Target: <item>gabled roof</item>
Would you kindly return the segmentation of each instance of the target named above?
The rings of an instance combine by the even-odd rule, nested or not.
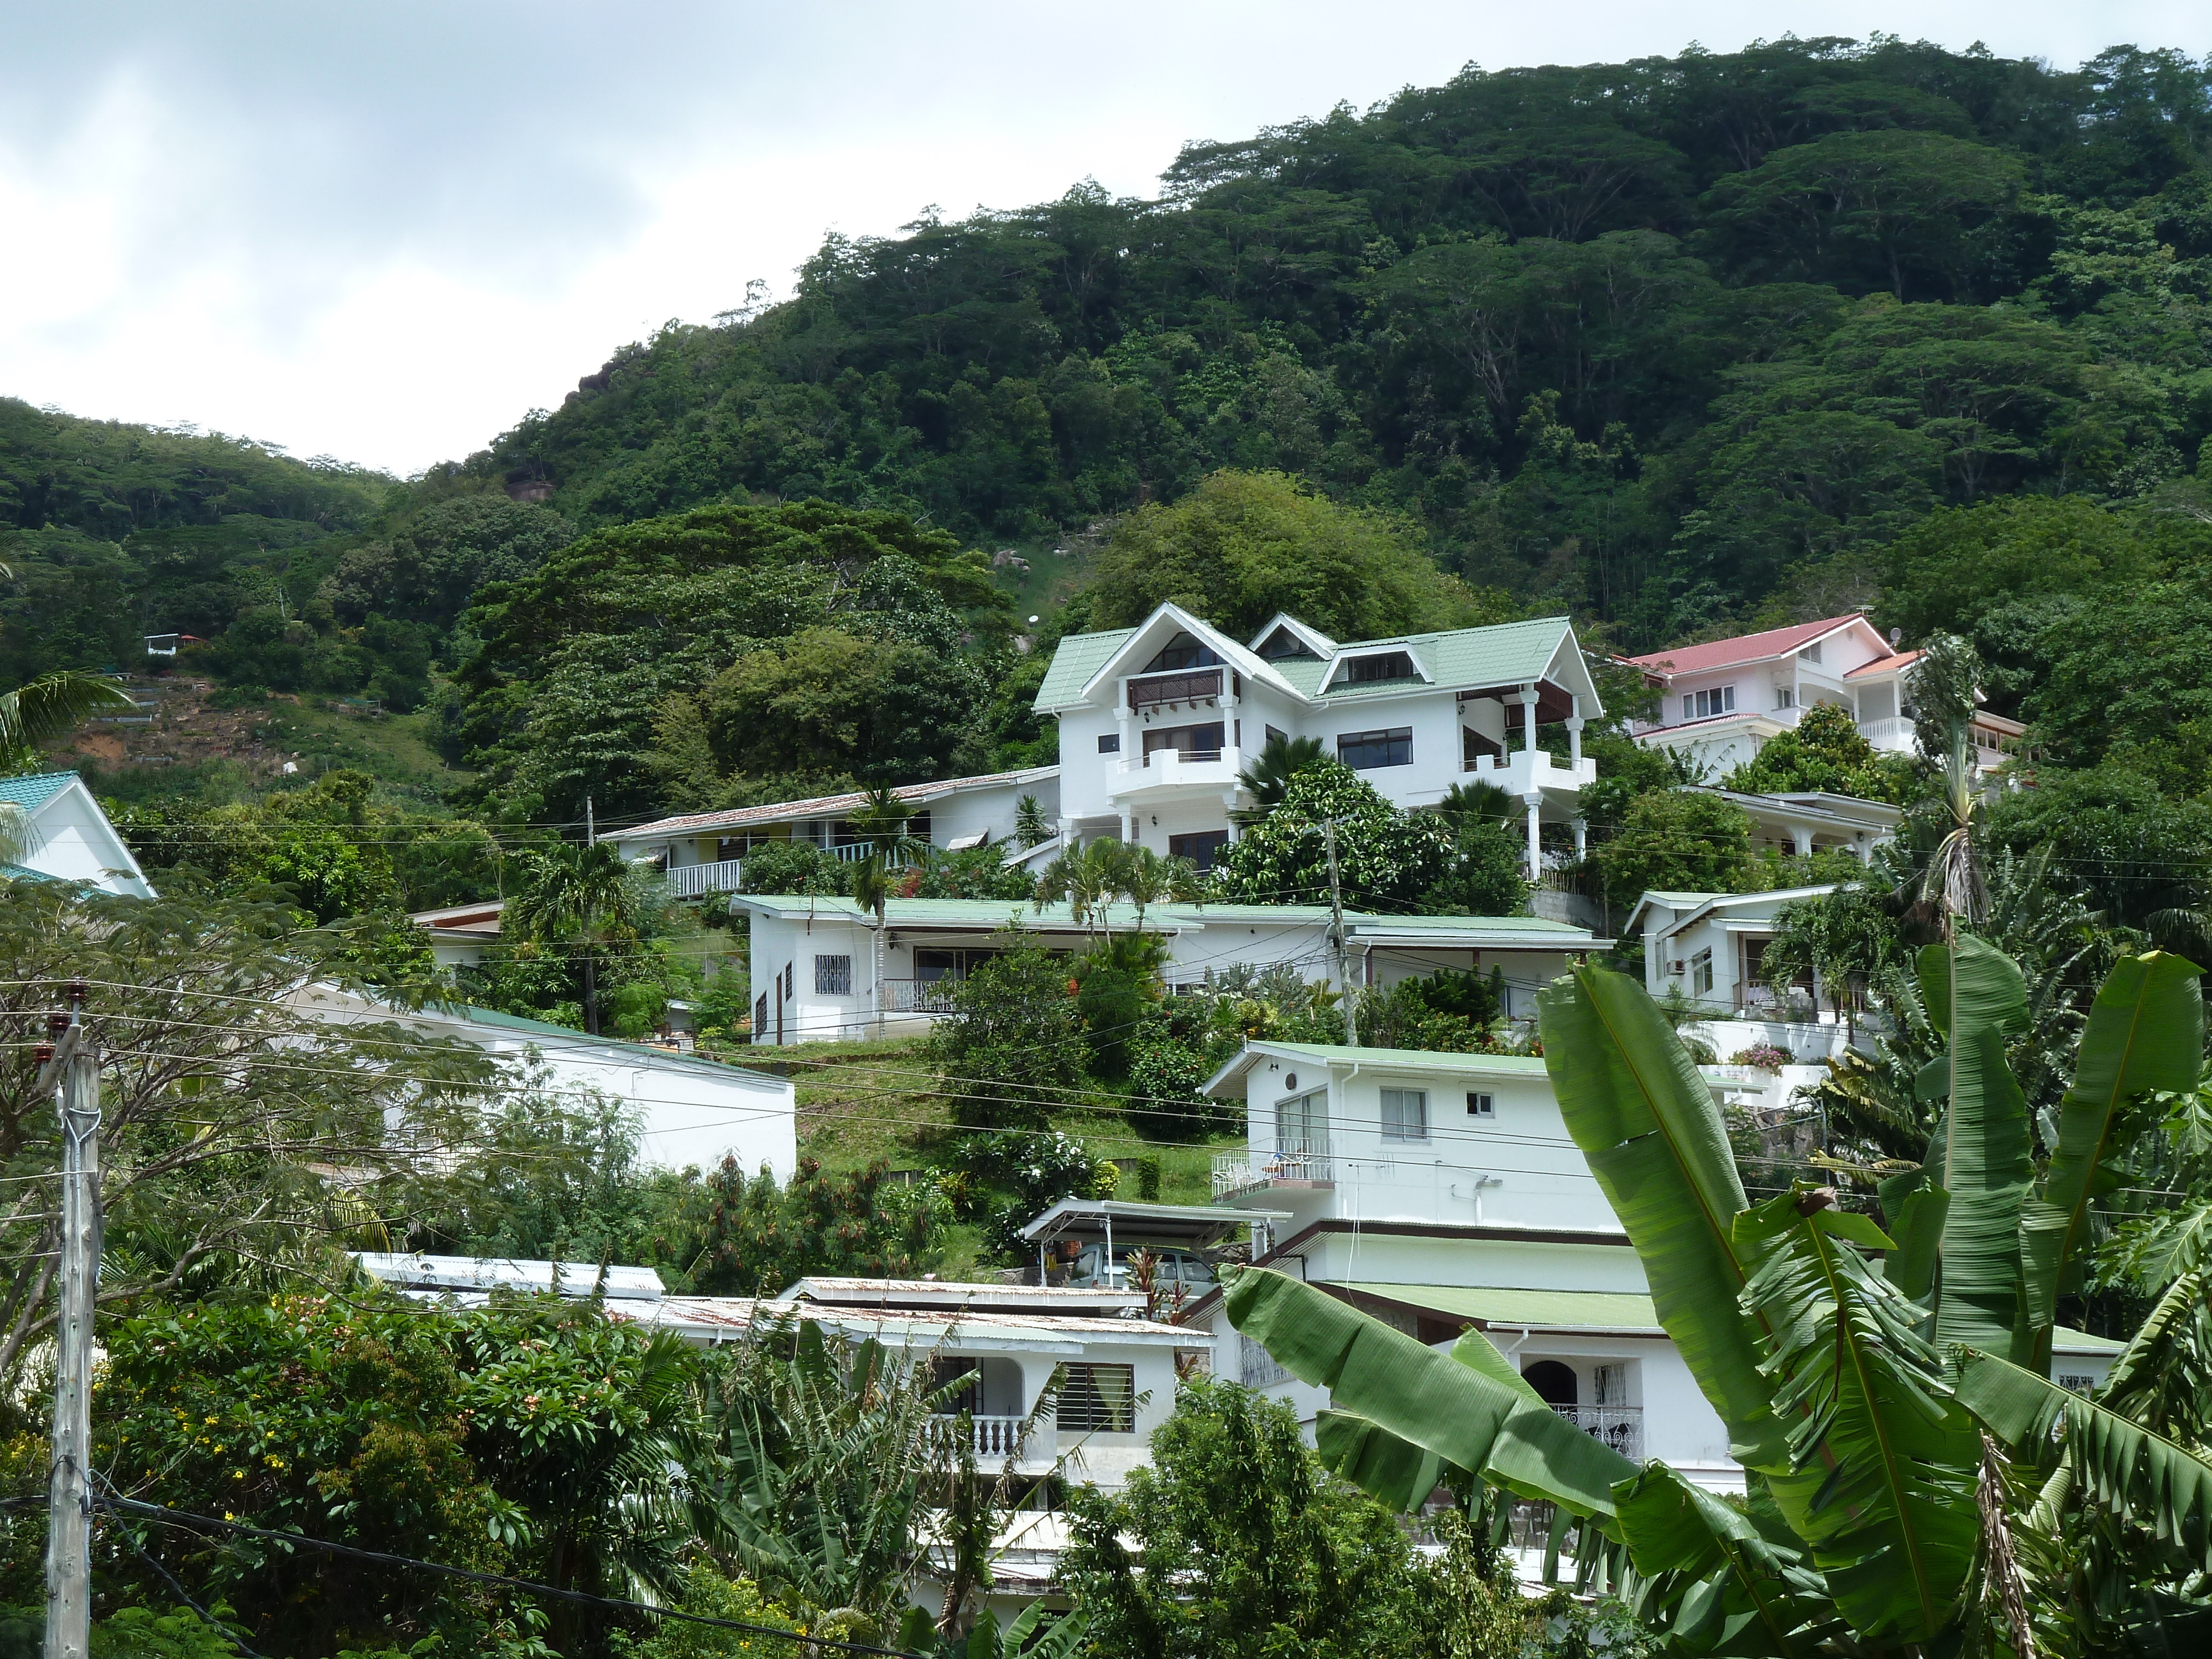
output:
[[[1680,933],[1705,916],[1767,903],[1784,903],[1829,895],[1838,889],[1836,883],[1749,893],[1701,895],[1664,895],[1647,890],[1624,926],[1624,933],[1633,933],[1644,910],[1656,901],[1674,911],[1683,907],[1669,901],[1683,898],[1703,899],[1669,928],[1670,933]]]
[[[12,803],[33,812],[79,780],[76,773],[73,771],[51,774],[36,774],[0,778],[0,802]]]
[[[1549,680],[1581,697],[1586,717],[1604,712],[1566,616],[1474,628],[1419,633],[1339,643],[1308,628],[1304,631],[1330,647],[1322,657],[1265,659],[1178,607],[1164,605],[1141,628],[1063,638],[1035,702],[1036,709],[1046,713],[1078,704],[1138,637],[1164,618],[1212,647],[1218,656],[1248,677],[1273,684],[1309,703],[1328,704],[1401,695],[1410,690],[1493,690]],[[1329,686],[1330,678],[1344,658],[1394,648],[1407,651],[1427,678],[1425,686],[1389,682]],[[1280,616],[1261,630],[1259,639],[1293,619]]]
[[[620,842],[673,833],[691,833],[775,823],[800,818],[834,817],[859,810],[866,802],[865,793],[852,792],[704,813],[672,816],[631,828],[605,832],[602,839]],[[988,787],[1018,787],[1058,776],[1059,768],[1054,765],[897,786],[891,792],[899,801],[917,807],[964,790]]]
[[[1293,690],[1274,664],[1262,659],[1218,629],[1172,603],[1164,603],[1137,628],[1127,631],[1113,650],[1099,661],[1070,701],[1081,701],[1107,676],[1142,672],[1139,659],[1154,641],[1163,647],[1181,634],[1206,644],[1226,665],[1248,678],[1274,685],[1279,691]]]
[[[1848,672],[1843,678],[1852,680],[1892,673],[1908,666],[1918,659],[1923,653],[1917,648],[1875,659]]]
[[[1340,648],[1339,642],[1321,631],[1285,612],[1279,612],[1255,634],[1249,644],[1251,650],[1256,654],[1266,641],[1279,629],[1288,630],[1318,657],[1329,658]]]
[[[1627,663],[1665,675],[1682,675],[1752,664],[1786,656],[1855,624],[1873,629],[1862,614],[1854,614],[1624,659]]]

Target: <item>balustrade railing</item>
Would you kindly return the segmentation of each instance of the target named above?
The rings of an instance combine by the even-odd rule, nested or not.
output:
[[[1614,1406],[1586,1407],[1558,1405],[1553,1407],[1556,1413],[1631,1460],[1639,1462],[1643,1459],[1643,1421],[1641,1407]]]
[[[1004,1460],[1022,1455],[1025,1447],[1031,1456],[1048,1457],[1054,1455],[1057,1437],[1052,1425],[1044,1422],[1029,1427],[1024,1434],[1025,1419],[1017,1416],[977,1416],[965,1419],[969,1426],[974,1453],[979,1460]],[[928,1431],[939,1449],[957,1451],[962,1419],[956,1414],[934,1414],[929,1420]]]
[[[1127,684],[1130,708],[1139,710],[1167,704],[1218,699],[1222,692],[1222,670],[1213,669],[1132,678]]]
[[[1334,1160],[1326,1153],[1243,1152],[1215,1154],[1212,1168],[1212,1193],[1216,1199],[1279,1182],[1291,1182],[1304,1183],[1333,1182],[1336,1178]]]

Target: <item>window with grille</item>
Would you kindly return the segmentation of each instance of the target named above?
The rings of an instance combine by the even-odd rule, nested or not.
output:
[[[1381,1118],[1382,1139],[1387,1141],[1419,1141],[1427,1139],[1426,1095],[1425,1090],[1385,1089],[1381,1091]]]
[[[849,954],[830,955],[818,953],[814,958],[815,990],[817,994],[847,996],[853,994],[853,959]]]
[[[768,1024],[768,997],[766,993],[763,993],[757,998],[752,1018],[752,1033],[757,1039],[765,1034]]]
[[[1344,764],[1356,770],[1411,764],[1412,728],[1403,727],[1340,734],[1338,738],[1339,757]]]
[[[1133,1433],[1135,1398],[1133,1366],[1129,1364],[1074,1364],[1068,1365],[1056,1409],[1056,1425],[1060,1430],[1078,1432]]]
[[[1290,1374],[1260,1343],[1249,1336],[1240,1336],[1240,1380],[1246,1387],[1256,1389],[1264,1388],[1289,1380]]]
[[[788,1000],[795,996],[795,962],[789,962],[783,971],[783,981],[782,994],[785,1000]]]

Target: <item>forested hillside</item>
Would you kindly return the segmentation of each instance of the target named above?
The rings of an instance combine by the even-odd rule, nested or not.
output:
[[[2212,422],[2212,219],[2205,70],[2175,54],[2117,49],[2076,71],[1883,40],[1787,41],[1735,54],[1483,73],[1236,141],[1187,147],[1155,201],[1117,200],[1085,184],[1056,202],[950,221],[931,211],[896,238],[826,240],[786,303],[666,330],[612,356],[560,410],[527,418],[471,468],[550,482],[560,511],[583,526],[629,521],[739,492],[901,509],[968,538],[1048,539],[1097,515],[1178,496],[1213,468],[1285,469],[1342,499],[1411,514],[1447,568],[1524,602],[1615,624],[1620,645],[1648,649],[1703,628],[1875,598],[1872,551],[1932,511],[2021,492],[2082,492],[2106,504],[2142,500],[2192,470]]]

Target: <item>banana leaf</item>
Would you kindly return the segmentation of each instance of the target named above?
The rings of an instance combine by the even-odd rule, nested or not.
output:
[[[1620,1524],[1640,1579],[1629,1587],[1628,1605],[1638,1620],[1664,1634],[1670,1654],[1790,1656],[1817,1651],[1824,1642],[1846,1636],[1824,1580],[1793,1541],[1769,1537],[1751,1516],[1692,1483],[1670,1467],[1654,1462],[1615,1491]]]
[[[2080,1043],[2075,1078],[2059,1108],[2057,1143],[2039,1194],[2027,1200],[2020,1225],[2032,1346],[2024,1363],[2047,1374],[2057,1298],[2080,1289],[2092,1204],[2121,1183],[2115,1159],[2126,1150],[2136,1103],[2150,1090],[2183,1091],[2195,1085],[2202,1066],[2203,1011],[2198,968],[2178,956],[2155,952],[2118,962],[2098,992]]]
[[[1785,1464],[1783,1430],[1773,1416],[1770,1387],[1759,1371],[1759,1334],[1735,1299],[1749,1277],[1732,1241],[1731,1228],[1746,1203],[1721,1115],[1705,1078],[1639,983],[1614,972],[1580,966],[1538,994],[1546,1063],[1565,1123],[1641,1258],[1659,1318],[1729,1433],[1738,1459],[1759,1468]]]
[[[1316,1414],[1316,1447],[1323,1466],[1401,1513],[1415,1509],[1448,1477],[1464,1471],[1434,1453],[1402,1439],[1375,1422],[1350,1412],[1332,1408]],[[1470,1328],[1454,1344],[1449,1358],[1504,1384],[1538,1408],[1550,1408],[1483,1333]]]
[[[1886,1260],[1884,1275],[1887,1280],[1915,1303],[1925,1303],[1932,1291],[1942,1230],[1951,1199],[1948,1189],[1936,1183],[1926,1168],[1886,1178],[1877,1185],[1878,1197],[1889,1224],[1887,1231],[1899,1246]]]
[[[1302,1382],[1330,1389],[1334,1406],[1446,1462],[1525,1496],[1553,1502],[1576,1515],[1595,1517],[1608,1532],[1613,1510],[1613,1485],[1633,1474],[1636,1465],[1559,1416],[1523,1386],[1512,1386],[1479,1365],[1462,1363],[1376,1321],[1318,1288],[1268,1269],[1246,1268],[1228,1283],[1224,1300],[1231,1322]],[[1400,1460],[1386,1466],[1378,1442],[1362,1453],[1352,1469],[1373,1468],[1395,1492],[1418,1476]],[[1355,1429],[1344,1429],[1342,1444],[1358,1438]]]
[[[2184,1447],[2104,1406],[1996,1356],[1967,1352],[1961,1364],[1956,1397],[1998,1438],[2021,1449],[2046,1443],[2057,1421],[2065,1421],[2067,1453],[2075,1481],[2120,1519],[2143,1526],[2212,1570],[2212,1465]]]
[[[2017,964],[1990,943],[1962,932],[1954,948],[1930,945],[1918,960],[1930,1018],[1948,1035],[1950,1079],[1939,1182],[1951,1195],[1941,1236],[1936,1334],[1939,1345],[1962,1344],[2025,1359],[2031,1346],[2020,1244],[2020,1218],[2033,1176],[2031,1130],[2025,1099],[2005,1063],[2002,1042],[2027,1017],[2025,988]]]
[[[1735,1227],[1738,1247],[1757,1265],[1744,1300],[1764,1313],[1776,1412],[1790,1425],[1788,1467],[1767,1482],[1791,1528],[1806,1543],[1844,1615],[1860,1638],[1928,1642],[1952,1621],[1976,1555],[1979,1534],[1976,1499],[1981,1446],[1972,1419],[1942,1388],[1937,1354],[1917,1333],[1922,1310],[1874,1271],[1860,1249],[1894,1248],[1869,1218],[1823,1207],[1804,1193],[1783,1195],[1747,1212]]]

